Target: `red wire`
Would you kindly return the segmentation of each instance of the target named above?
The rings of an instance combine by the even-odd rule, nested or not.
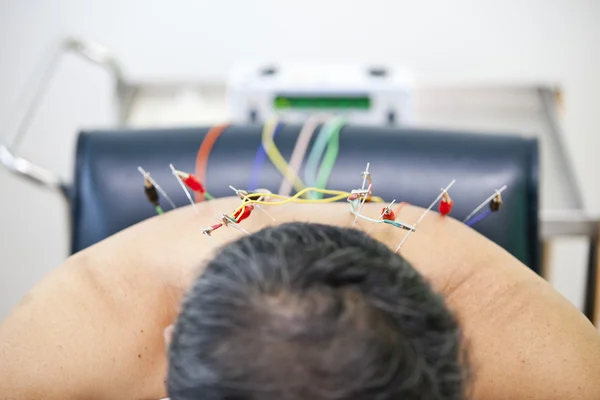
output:
[[[218,138],[229,125],[230,124],[223,124],[212,127],[207,133],[203,140],[196,157],[195,175],[200,182],[205,182],[208,159],[213,146]],[[204,200],[204,193],[195,192],[195,200],[198,202]]]
[[[399,215],[400,210],[405,206],[409,204],[406,202],[400,202],[397,206],[394,211],[397,217],[397,215]]]

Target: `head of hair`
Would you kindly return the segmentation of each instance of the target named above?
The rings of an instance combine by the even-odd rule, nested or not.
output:
[[[227,245],[212,259],[187,295],[175,328],[169,351],[168,392],[171,400],[332,400],[463,399],[465,382],[460,330],[456,320],[442,299],[406,261],[383,244],[356,230],[309,223],[291,223],[264,229]]]

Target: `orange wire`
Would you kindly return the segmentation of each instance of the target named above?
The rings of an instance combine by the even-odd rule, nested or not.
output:
[[[404,206],[408,205],[408,203],[406,202],[400,202],[395,209],[394,213],[398,216],[400,211]]]
[[[208,158],[216,141],[226,128],[230,126],[229,124],[223,124],[212,127],[205,136],[198,151],[196,159],[195,174],[198,179],[206,186],[205,180],[208,161]],[[195,198],[196,202],[203,201],[204,199],[204,194],[199,192],[195,192]]]

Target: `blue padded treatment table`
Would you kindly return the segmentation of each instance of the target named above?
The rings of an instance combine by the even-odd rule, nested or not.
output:
[[[453,178],[458,180],[450,192],[454,202],[452,217],[461,220],[496,189],[505,184],[509,187],[503,194],[504,203],[500,211],[475,225],[475,229],[507,250],[535,271],[539,272],[538,210],[538,153],[536,140],[514,136],[464,133],[426,130],[345,126],[340,133],[340,151],[327,188],[349,191],[362,185],[361,173],[370,161],[374,193],[387,201],[396,200],[427,207]],[[143,179],[136,167],[142,165],[167,192],[178,206],[189,205],[188,201],[168,167],[172,162],[178,170],[194,173],[198,149],[209,128],[178,128],[169,129],[102,131],[81,132],[78,140],[74,181],[70,190],[72,218],[72,252],[77,252],[119,231],[154,215],[154,209],[146,200],[143,189]],[[229,126],[216,142],[209,157],[205,186],[214,197],[233,196],[229,185],[246,189],[256,151],[261,142],[262,126]],[[301,127],[297,125],[286,125],[279,130],[275,142],[284,157],[289,160]],[[277,193],[282,177],[267,158],[260,173],[260,186]],[[170,207],[162,198],[161,204],[167,213]],[[303,176],[304,165],[298,175]]]

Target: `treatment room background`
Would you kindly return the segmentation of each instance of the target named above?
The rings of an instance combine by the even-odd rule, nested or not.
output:
[[[135,111],[134,126],[167,124],[170,119],[206,125],[227,119],[222,88],[231,69],[245,61],[278,62],[309,61],[401,66],[412,72],[416,81],[430,86],[494,84],[508,85],[554,83],[561,86],[566,152],[570,156],[586,209],[592,213],[600,212],[600,156],[600,118],[598,97],[600,89],[600,0],[513,0],[497,1],[481,0],[429,1],[373,0],[367,1],[327,0],[277,1],[135,0],[0,0],[0,139],[9,140],[25,108],[26,94],[31,92],[30,78],[38,73],[41,60],[55,42],[71,34],[92,39],[112,50],[120,61],[128,79],[143,81],[198,81],[207,88],[201,98],[180,97],[177,109],[158,109],[151,101]],[[61,262],[68,253],[67,207],[60,195],[29,184],[0,169],[1,196],[0,201],[0,321],[33,284]],[[64,57],[22,145],[22,154],[65,177],[72,176],[75,135],[82,127],[108,127],[116,125],[111,83],[106,73],[73,57]],[[551,282],[580,308],[585,271],[585,242],[573,237],[556,246],[557,256]],[[552,198],[542,198],[542,205],[553,205]],[[191,100],[202,107],[186,108]]]

